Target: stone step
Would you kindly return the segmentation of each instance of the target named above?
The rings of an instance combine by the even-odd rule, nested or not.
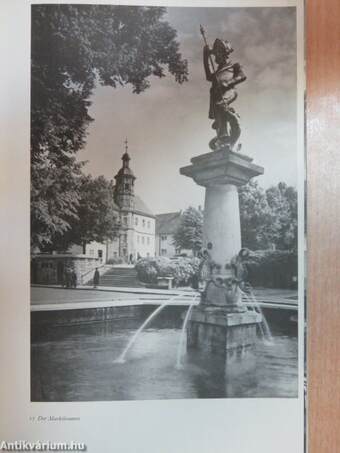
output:
[[[137,279],[137,276],[127,276],[109,275],[104,275],[100,277],[100,280],[105,279],[122,280],[132,280]]]
[[[109,271],[105,272],[104,276],[105,275],[137,275],[137,272],[133,269],[131,272],[130,270],[126,272],[127,271],[116,270],[112,270],[110,269]]]
[[[132,278],[136,278],[137,276],[137,274],[106,274],[106,273],[101,276],[103,277],[121,277]]]
[[[137,273],[122,274],[116,273],[106,273],[101,276],[119,277],[124,277],[122,276],[132,278],[137,277]]]
[[[100,281],[99,285],[101,286],[114,287],[127,287],[125,288],[131,287],[138,286],[142,285],[140,283],[135,281],[131,282],[113,281]]]
[[[112,274],[106,275],[108,274],[105,274],[100,277],[104,278],[102,277],[113,278],[137,278],[137,274],[133,275],[124,275]]]
[[[115,267],[107,270],[104,274],[100,276],[99,284],[98,286],[126,287],[143,287],[144,285],[140,283],[137,277],[137,273],[135,269],[130,267],[123,267],[119,268]],[[89,283],[89,285],[93,285],[93,278]]]
[[[128,286],[138,281],[137,279],[131,280],[106,280],[100,279],[99,282],[104,285],[104,284],[107,285],[113,284],[116,286],[124,286],[124,285]]]

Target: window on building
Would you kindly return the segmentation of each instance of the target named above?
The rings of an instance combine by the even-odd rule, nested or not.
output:
[[[89,251],[89,255],[92,256],[94,256],[94,249],[90,249]]]
[[[142,222],[142,226],[145,227],[145,219],[143,219]]]
[[[97,252],[98,254],[98,258],[102,259],[103,255],[103,250],[99,249]]]
[[[166,241],[167,239],[167,235],[161,235],[161,239],[162,241]]]
[[[162,256],[167,255],[167,249],[161,249],[161,255],[164,255]]]
[[[125,190],[129,190],[129,184],[127,183],[125,183]]]
[[[147,237],[147,243],[149,246],[150,242],[150,237]]]
[[[150,221],[148,221],[147,224],[147,228],[150,229]]]
[[[142,236],[142,244],[146,243],[145,242],[145,238],[146,237]]]
[[[138,245],[140,241],[140,237],[138,234],[137,236],[137,241]]]
[[[128,224],[128,220],[127,216],[124,216],[122,219],[124,225],[127,225]]]
[[[139,225],[138,224],[138,217],[135,217],[135,226]]]

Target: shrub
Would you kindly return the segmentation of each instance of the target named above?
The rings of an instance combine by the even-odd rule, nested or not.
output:
[[[297,285],[292,278],[297,276],[297,257],[296,253],[290,251],[272,250],[262,250],[252,252],[246,263],[249,274],[248,277],[251,285],[255,287],[280,288],[293,288]],[[199,258],[191,258],[179,257],[172,259],[165,257],[156,257],[154,258],[144,258],[138,261],[135,267],[139,280],[145,283],[152,284],[157,284],[157,277],[173,277],[174,286],[185,286],[191,283],[193,277],[198,274],[199,262]]]
[[[145,283],[157,283],[157,271],[156,269],[148,258],[143,258],[138,261],[135,266],[139,280]]]
[[[263,250],[261,251],[252,252],[247,261],[246,260],[247,268],[249,273],[248,277],[252,286],[260,286],[270,288],[292,288],[297,287],[293,277],[297,277],[298,272],[297,269],[298,264],[297,259],[297,255],[295,252],[278,250]]]
[[[184,286],[189,284],[193,276],[198,273],[199,260],[196,258],[189,258],[179,257],[175,259],[171,259],[164,257],[156,257],[154,258],[145,258],[138,261],[135,267],[139,278],[143,283],[156,284],[157,282],[157,277],[173,277],[173,282],[175,286]]]
[[[123,258],[116,257],[118,258],[111,258],[107,260],[107,264],[115,265],[122,264],[125,262]]]

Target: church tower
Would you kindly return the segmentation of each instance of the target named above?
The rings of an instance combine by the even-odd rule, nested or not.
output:
[[[123,163],[121,168],[118,172],[115,177],[116,182],[114,192],[114,200],[121,210],[128,211],[132,211],[134,208],[134,182],[136,178],[133,173],[130,167],[129,168],[130,157],[128,153],[128,142],[126,138],[125,143],[125,151],[122,157],[122,161]]]

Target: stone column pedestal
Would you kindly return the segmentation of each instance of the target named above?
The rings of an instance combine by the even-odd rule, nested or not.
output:
[[[212,277],[201,297],[201,304],[193,309],[187,332],[187,349],[196,348],[227,357],[235,351],[242,352],[254,346],[256,339],[256,328],[258,323],[262,322],[261,315],[255,312],[249,312],[242,303],[241,293],[237,282],[230,283],[230,272],[228,276],[225,266],[241,250],[241,236],[238,187],[247,183],[251,178],[263,174],[263,168],[252,163],[252,159],[247,156],[233,152],[227,148],[212,152],[195,157],[191,159],[191,165],[181,168],[180,173],[191,178],[198,184],[206,188],[203,228],[203,247],[208,248],[212,261],[217,264],[221,271],[219,276]],[[207,247],[210,242],[211,246]]]
[[[209,243],[214,244],[211,252],[211,256],[214,261],[218,263],[225,263],[238,253],[241,248],[241,239],[240,216],[234,214],[239,212],[239,201],[237,187],[231,184],[213,185],[206,187],[204,212],[203,233],[203,242],[205,246]]]
[[[187,331],[187,349],[197,348],[203,351],[221,355],[226,358],[235,353],[242,352],[253,347],[256,341],[256,332],[257,324],[262,321],[261,314],[252,311],[236,312],[230,312],[226,309],[215,307],[205,307],[199,306],[193,308]]]
[[[191,165],[181,168],[179,173],[192,178],[197,184],[206,187],[203,230],[203,248],[210,242],[213,248],[209,251],[212,259],[223,267],[234,256],[238,253],[241,247],[241,234],[238,192],[237,188],[247,183],[251,178],[263,174],[263,168],[252,163],[252,159],[247,156],[233,152],[227,149],[223,149],[198,156],[191,159]]]

